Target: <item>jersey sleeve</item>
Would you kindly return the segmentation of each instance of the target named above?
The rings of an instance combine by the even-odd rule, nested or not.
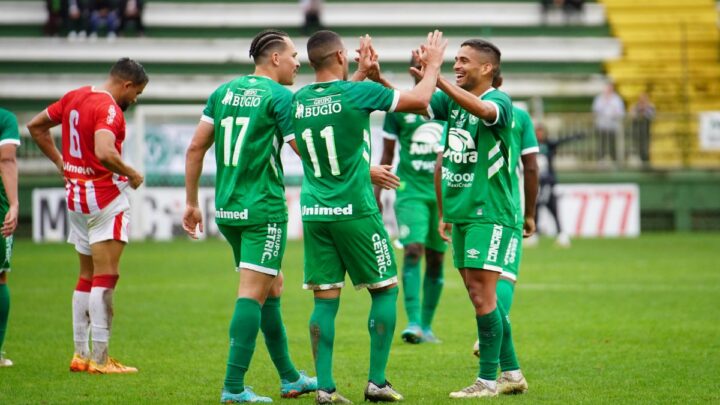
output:
[[[509,96],[503,92],[496,90],[487,94],[482,100],[487,101],[493,104],[496,110],[496,117],[494,121],[495,122],[483,121],[486,126],[492,126],[505,127],[512,124],[512,102]]]
[[[539,152],[539,148],[533,123],[528,113],[523,110],[516,110],[514,114],[517,114],[519,119],[522,123],[521,140],[521,155],[525,155]]]
[[[214,125],[214,110],[216,95],[219,89],[212,93],[208,99],[205,107],[201,116],[201,121]]]
[[[400,132],[399,115],[396,113],[387,113],[385,116],[383,126],[383,137],[388,139],[392,139],[394,140],[398,139]]]
[[[102,130],[110,131],[116,138],[124,135],[124,118],[122,113],[116,105],[108,101],[109,102],[100,103],[95,110],[95,120],[93,133]]]
[[[359,109],[371,111],[380,110],[390,112],[394,111],[398,103],[400,95],[399,91],[387,88],[375,82],[348,82],[350,85],[347,92],[352,101]]]
[[[58,123],[62,122],[62,116],[64,104],[65,98],[66,100],[67,94],[60,99],[48,106],[46,110],[49,118],[53,121]]]
[[[8,111],[3,111],[0,117],[0,146],[8,144],[20,145],[20,137],[18,129],[18,125],[16,116],[12,113]]]
[[[278,129],[285,142],[288,142],[295,139],[293,118],[292,113],[292,92],[282,87],[278,86],[273,89],[273,95],[272,106]]]
[[[448,107],[450,99],[447,94],[439,90],[433,94],[430,103],[428,107],[428,115],[431,119],[443,121],[447,121],[448,115]]]

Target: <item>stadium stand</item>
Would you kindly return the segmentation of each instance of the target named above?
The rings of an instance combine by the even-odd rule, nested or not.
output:
[[[202,7],[181,2],[149,2],[144,17],[148,38],[122,38],[109,46],[104,41],[71,43],[38,37],[45,14],[42,1],[0,1],[0,31],[5,37],[0,47],[0,103],[24,106],[38,106],[50,100],[57,94],[57,90],[88,82],[90,74],[103,74],[104,63],[115,59],[120,55],[128,55],[142,61],[153,76],[153,81],[144,98],[149,102],[200,102],[224,76],[247,72],[251,63],[245,53],[249,39],[259,28],[272,26],[297,34],[303,21],[296,2],[253,3],[249,2],[205,2]],[[504,70],[508,78],[507,90],[517,98],[548,97],[546,110],[568,110],[587,111],[591,99],[603,86],[602,62],[620,55],[619,42],[609,36],[602,5],[588,4],[582,25],[570,26],[555,24],[543,25],[539,4],[532,2],[493,3],[489,2],[368,2],[337,3],[329,2],[323,13],[323,24],[347,36],[354,36],[369,32],[373,34],[386,71],[399,73],[393,79],[400,85],[410,85],[405,72],[409,51],[429,27],[442,26],[451,40],[450,49],[454,48],[465,38],[481,35],[491,37],[504,51]],[[54,80],[49,85],[46,75],[53,71]],[[305,83],[309,77],[303,76],[298,82]],[[309,70],[306,65],[300,72],[307,74]]]
[[[687,166],[706,167],[716,167],[720,161],[720,153],[699,150],[697,136],[698,128],[697,112],[720,109],[720,43],[717,22],[716,2],[709,0],[685,0],[681,2],[670,0],[601,0],[607,8],[608,18],[614,35],[622,42],[624,51],[622,59],[607,62],[607,71],[616,83],[621,95],[627,100],[635,101],[640,93],[645,92],[653,99],[659,112],[677,113],[676,119],[658,123],[654,128],[651,153],[653,162],[656,166],[675,167]]]

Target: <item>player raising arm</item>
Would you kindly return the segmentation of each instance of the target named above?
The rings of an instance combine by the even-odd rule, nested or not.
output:
[[[309,38],[307,48],[310,62],[315,72],[316,82],[300,89],[293,98],[294,126],[304,171],[301,199],[301,211],[303,219],[305,256],[304,287],[314,291],[315,303],[309,326],[318,377],[318,390],[316,399],[318,403],[344,403],[349,402],[337,392],[332,373],[334,326],[346,270],[356,288],[368,288],[372,302],[368,325],[371,344],[368,383],[364,393],[366,400],[398,402],[404,398],[387,382],[385,372],[396,322],[397,272],[394,254],[376,204],[371,183],[366,173],[370,164],[370,148],[369,115],[373,110],[394,111],[414,111],[426,109],[433,92],[446,45],[440,32],[430,33],[422,49],[422,58],[426,64],[425,76],[413,90],[403,92],[387,88],[377,83],[348,81],[348,58],[345,46],[339,35],[331,31],[319,31]]]
[[[496,288],[499,275],[507,269],[507,257],[512,252],[511,239],[520,225],[512,192],[511,157],[514,153],[511,130],[513,117],[511,100],[506,94],[492,87],[493,80],[500,75],[500,50],[488,41],[474,39],[463,42],[456,56],[454,67],[456,84],[439,77],[438,86],[442,91],[434,95],[428,111],[431,118],[448,121],[448,132],[442,157],[442,166],[436,166],[436,178],[440,177],[442,185],[439,232],[450,242],[448,232],[452,231],[454,263],[459,270],[475,310],[480,347],[480,360],[478,377],[474,384],[450,394],[451,398],[495,396],[499,392],[496,381],[501,345],[511,343],[512,335],[506,312],[501,303],[496,301]],[[423,73],[414,69],[416,76]]]

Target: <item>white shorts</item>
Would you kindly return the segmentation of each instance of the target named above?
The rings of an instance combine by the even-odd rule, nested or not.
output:
[[[86,214],[73,211],[68,211],[68,218],[70,226],[68,242],[74,244],[77,252],[84,255],[91,255],[90,245],[107,240],[117,240],[127,244],[128,238],[129,216],[130,205],[126,194],[122,193],[110,203],[110,204],[98,212],[91,214]]]

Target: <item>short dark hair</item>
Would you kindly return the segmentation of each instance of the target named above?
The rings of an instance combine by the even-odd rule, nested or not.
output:
[[[501,87],[503,83],[503,77],[499,68],[497,69],[496,69],[493,76],[492,87],[497,88]]]
[[[342,41],[340,35],[335,32],[327,30],[321,30],[313,34],[308,40],[307,45],[307,49],[309,60],[312,66],[316,68],[321,67],[326,63],[328,57],[332,55],[336,51],[338,47],[342,48]]]
[[[259,60],[271,53],[271,51],[279,51],[284,50],[286,45],[285,38],[289,38],[288,34],[282,31],[274,29],[266,29],[255,36],[250,44],[249,55],[257,64]]]
[[[461,47],[466,46],[470,47],[481,53],[482,53],[488,56],[494,68],[493,71],[493,81],[495,81],[500,75],[501,52],[498,47],[491,43],[491,42],[480,39],[471,39],[464,41],[461,45]]]
[[[118,60],[113,66],[110,71],[111,76],[124,81],[130,81],[136,85],[148,83],[149,79],[148,76],[143,66],[138,62],[127,57],[125,57]]]

